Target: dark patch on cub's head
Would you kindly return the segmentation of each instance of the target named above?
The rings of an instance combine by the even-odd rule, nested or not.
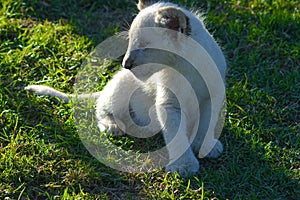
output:
[[[187,17],[183,11],[175,7],[171,6],[167,6],[159,9],[156,14],[155,21],[156,25],[159,27],[165,28],[180,32],[184,34],[189,36],[191,33],[190,21],[189,17]]]

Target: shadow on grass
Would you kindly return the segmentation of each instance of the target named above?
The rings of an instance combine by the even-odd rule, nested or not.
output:
[[[112,35],[117,32],[129,29],[129,25],[134,16],[137,11],[133,0],[115,0],[117,1],[101,0],[94,1],[88,0],[75,0],[57,1],[43,0],[41,1],[27,0],[25,5],[29,8],[33,8],[28,11],[31,17],[40,20],[56,21],[61,20],[74,25],[78,34],[84,35],[94,40],[95,44],[99,43],[107,37]]]
[[[246,1],[244,6],[229,2],[216,4],[215,10],[219,10],[218,17],[214,17],[215,13],[210,13],[207,20],[212,20],[217,29],[215,35],[220,37],[227,53],[229,67],[228,71],[227,108],[227,120],[222,138],[226,146],[226,151],[217,163],[209,161],[208,167],[216,164],[218,169],[210,170],[206,179],[222,198],[234,198],[239,199],[247,197],[253,199],[300,199],[299,170],[299,150],[300,146],[299,133],[299,99],[295,98],[295,92],[300,94],[299,75],[299,59],[300,21],[292,13],[294,9],[292,2],[283,4],[278,8],[273,7],[267,11],[261,7],[268,4],[250,2]],[[299,5],[297,1],[293,1],[294,5]],[[246,6],[251,3],[253,8]]]

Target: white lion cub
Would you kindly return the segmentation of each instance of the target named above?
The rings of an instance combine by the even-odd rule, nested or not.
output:
[[[226,63],[221,50],[198,17],[194,14],[174,4],[167,2],[157,2],[149,0],[139,0],[138,7],[140,11],[134,20],[129,31],[129,40],[127,52],[123,60],[123,69],[119,71],[100,93],[94,94],[97,99],[96,115],[100,130],[118,134],[136,134],[140,137],[147,137],[156,133],[162,131],[169,155],[169,162],[166,167],[166,171],[177,172],[184,177],[195,174],[199,169],[199,163],[195,154],[200,158],[205,156],[217,158],[223,150],[222,144],[214,136],[214,129],[217,124],[219,115],[222,105],[211,109],[211,99],[214,94],[210,94],[205,81],[191,69],[191,64],[179,56],[163,50],[149,48],[149,46],[170,45],[177,49],[189,49],[188,43],[176,34],[177,32],[191,38],[203,47],[215,63],[221,76],[223,82],[225,78]],[[25,88],[38,94],[56,96],[68,102],[69,96],[71,96],[45,86],[31,85]],[[159,41],[156,37],[152,37],[154,32],[146,33],[140,30],[144,28],[155,28],[169,30]],[[191,57],[198,58],[197,51],[186,50],[191,52]],[[207,127],[209,123],[213,124],[212,128]],[[187,88],[186,81],[192,86]],[[183,74],[184,78],[177,73],[178,71]]]

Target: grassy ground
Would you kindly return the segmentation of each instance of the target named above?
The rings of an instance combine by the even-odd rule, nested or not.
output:
[[[60,105],[54,98],[38,97],[30,95],[23,90],[24,86],[35,83],[49,85],[67,92],[71,92],[74,80],[82,62],[91,49],[105,38],[120,30],[124,30],[136,11],[134,1],[126,0],[109,1],[73,0],[58,1],[54,0],[0,0],[0,167],[0,199],[167,199],[300,199],[300,135],[300,4],[298,0],[268,0],[188,1],[175,1],[188,6],[199,7],[205,11],[208,29],[212,32],[223,48],[228,60],[227,91],[228,107],[226,122],[221,139],[225,148],[224,154],[217,160],[201,160],[201,170],[198,175],[189,179],[183,179],[175,175],[166,174],[161,170],[150,173],[130,174],[118,172],[103,165],[91,156],[81,142],[75,128],[71,104]],[[105,76],[110,77],[112,72],[108,71]]]

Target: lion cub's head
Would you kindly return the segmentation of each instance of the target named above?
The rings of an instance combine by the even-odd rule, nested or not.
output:
[[[174,48],[180,48],[180,42],[177,33],[182,33],[189,36],[191,31],[190,24],[190,20],[183,9],[171,3],[161,2],[157,2],[150,0],[139,0],[138,7],[140,11],[134,20],[129,31],[129,42],[127,52],[123,61],[123,66],[127,69],[132,69],[139,65],[147,63],[154,63],[154,61],[160,61],[159,63],[170,65],[172,61],[171,55],[158,49],[167,43],[170,44],[170,43],[174,44]],[[157,70],[149,69],[143,72],[146,73],[153,73]]]

